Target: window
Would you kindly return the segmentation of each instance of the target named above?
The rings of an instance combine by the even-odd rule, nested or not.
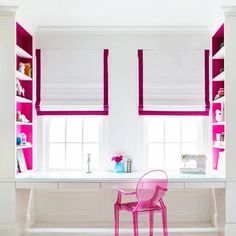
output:
[[[148,168],[154,168],[177,169],[180,167],[181,161],[181,154],[196,154],[202,153],[202,122],[203,118],[194,116],[185,116],[181,117],[173,116],[165,117],[167,116],[160,116],[158,117],[145,117],[146,135],[146,146],[147,162]]]
[[[97,117],[48,117],[46,123],[46,127],[45,131],[47,143],[45,148],[47,157],[46,161],[47,169],[59,169],[61,170],[66,169],[75,170],[87,168],[87,158],[88,154],[91,154],[91,168],[95,169],[99,168],[100,148],[100,128],[101,118]]]

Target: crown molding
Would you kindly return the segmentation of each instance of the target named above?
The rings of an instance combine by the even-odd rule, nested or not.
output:
[[[15,15],[17,10],[18,10],[19,7],[16,5],[0,5],[0,15]]]
[[[225,16],[236,16],[236,6],[222,6],[221,8],[224,12]]]
[[[130,35],[137,34],[161,34],[182,33],[184,34],[189,33],[193,34],[194,33],[198,34],[201,33],[209,33],[209,28],[204,26],[149,26],[76,26],[72,27],[70,26],[66,27],[56,26],[40,26],[36,28],[36,34],[87,34],[132,34]]]

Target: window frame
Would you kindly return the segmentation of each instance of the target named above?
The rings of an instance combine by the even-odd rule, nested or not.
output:
[[[144,167],[146,169],[154,169],[150,167],[149,168],[149,163],[148,149],[148,145],[151,143],[158,143],[163,144],[165,149],[165,143],[175,143],[180,144],[180,148],[183,144],[188,142],[177,142],[165,142],[165,138],[163,142],[149,142],[148,139],[148,119],[154,119],[159,117],[163,117],[167,119],[172,117],[173,119],[175,118],[179,118],[183,117],[186,118],[186,116],[143,116],[141,119],[142,125],[141,133],[140,133],[142,138],[140,140],[141,144],[142,142],[143,149],[142,153],[143,159],[142,157],[141,163]],[[198,122],[198,126],[199,130],[198,134],[199,142],[197,142],[197,151],[199,151],[199,153],[206,153],[208,157],[209,152],[208,148],[209,148],[208,142],[209,144],[210,137],[207,137],[207,132],[208,134],[206,127],[209,127],[208,123],[209,123],[208,119],[205,119],[208,117],[194,116],[199,120]],[[166,165],[166,156],[164,156],[164,165],[163,169],[165,170],[174,171],[179,171],[180,166],[174,169],[167,166]],[[165,123],[164,125],[164,136],[165,134]],[[209,157],[207,163],[208,164],[210,160],[210,158]],[[182,129],[181,130],[181,139],[182,137]],[[182,124],[181,127],[182,128]]]
[[[42,142],[43,146],[43,157],[44,155],[42,166],[44,170],[49,172],[56,171],[85,171],[88,169],[83,167],[86,161],[86,157],[82,155],[82,168],[66,168],[66,165],[65,168],[50,168],[49,152],[50,150],[49,145],[50,147],[49,133],[50,121],[50,117],[54,117],[52,116],[44,116],[43,119],[43,133],[42,138],[43,138]],[[72,116],[75,117],[82,118],[82,131],[83,133],[84,127],[84,119],[89,118],[95,118],[99,120],[99,141],[98,143],[94,142],[84,142],[83,138],[84,134],[82,133],[82,141],[80,142],[73,142],[76,143],[81,143],[82,145],[82,151],[83,149],[83,145],[89,143],[99,144],[99,153],[98,166],[97,168],[93,168],[93,170],[100,170],[101,168],[103,149],[102,150],[103,134],[103,120],[101,116]],[[66,142],[66,131],[65,134],[65,142],[50,142],[53,143],[62,143],[66,146],[67,143],[72,143],[70,142]],[[59,116],[62,118],[70,118],[70,116]],[[66,120],[65,127],[65,131],[67,127],[67,122]],[[66,155],[65,158],[65,165],[66,163]],[[65,148],[65,152],[66,154],[66,150]]]

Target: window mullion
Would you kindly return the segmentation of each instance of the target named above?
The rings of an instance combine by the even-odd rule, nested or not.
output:
[[[65,118],[65,144],[64,142],[65,147],[65,151],[64,155],[65,159],[65,169],[67,169],[67,160],[66,162],[67,158],[67,154],[66,156],[67,150],[67,118]]]
[[[84,157],[85,159],[84,154],[84,118],[82,118],[82,123],[81,121],[82,127],[82,141],[81,145],[83,146],[81,146],[82,156],[81,154],[82,158],[82,165],[81,169],[85,168],[84,167]]]

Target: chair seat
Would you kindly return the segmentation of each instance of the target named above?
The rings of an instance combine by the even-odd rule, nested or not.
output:
[[[144,205],[139,208],[138,212],[153,211],[160,211],[161,209],[162,208],[157,205],[153,203],[149,203],[149,204]],[[115,204],[119,206],[120,210],[133,211],[134,211],[136,206],[137,206],[138,202],[126,202],[128,203],[117,204]]]

